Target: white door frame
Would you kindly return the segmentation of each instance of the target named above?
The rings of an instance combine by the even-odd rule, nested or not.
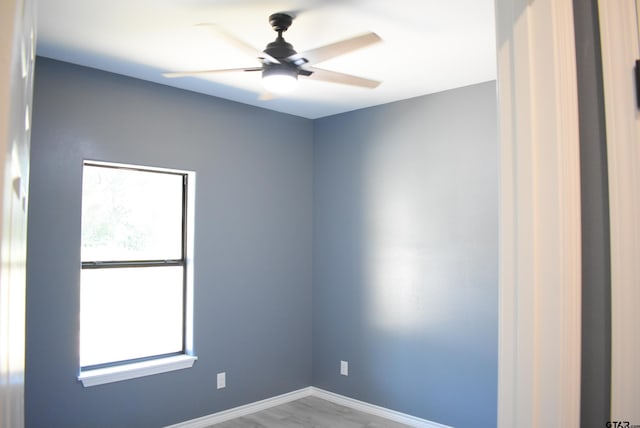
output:
[[[632,0],[600,0],[598,5],[600,21],[604,87],[609,181],[611,249],[612,335],[612,348],[611,419],[619,421],[628,421],[632,424],[640,424],[640,214],[640,112],[636,104],[633,70],[635,60],[640,58],[640,30],[638,26],[638,4]]]
[[[552,427],[578,427],[580,414],[581,308],[581,235],[578,107],[574,25],[572,0],[496,0],[498,52],[498,94],[501,148],[500,231],[499,374],[498,424],[500,428]]]
[[[0,428],[24,427],[25,332],[26,290],[26,256],[30,129],[35,51],[35,1],[1,0],[0,5]]]

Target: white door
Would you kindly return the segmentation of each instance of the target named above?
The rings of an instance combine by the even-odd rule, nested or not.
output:
[[[26,256],[27,210],[28,204],[29,152],[33,74],[35,54],[35,17],[32,0],[1,0],[0,5],[0,226],[0,414],[0,428],[19,428],[24,426],[25,313]]]
[[[638,82],[634,79],[634,62],[640,58],[640,30],[637,25],[640,14],[640,0],[599,0],[599,9],[601,33],[609,179],[611,246],[612,330],[612,355],[611,416],[612,420],[640,426],[640,112],[636,95]]]

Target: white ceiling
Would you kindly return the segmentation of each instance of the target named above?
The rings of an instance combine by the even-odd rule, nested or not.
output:
[[[494,0],[164,0],[45,0],[38,4],[38,55],[125,75],[308,118],[317,118],[496,79]],[[375,90],[302,79],[294,93],[260,101],[260,73],[231,73],[202,78],[164,78],[162,72],[259,66],[258,61],[212,34],[195,26],[200,23],[215,23],[260,51],[277,36],[267,21],[270,13],[295,11],[296,19],[284,37],[299,52],[371,31],[381,36],[382,42],[318,64],[322,68],[383,81]]]

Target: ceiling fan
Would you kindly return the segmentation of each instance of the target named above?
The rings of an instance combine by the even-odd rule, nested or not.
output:
[[[269,22],[278,35],[275,41],[268,44],[265,50],[261,52],[238,38],[211,24],[200,24],[214,29],[232,45],[252,55],[257,53],[261,66],[240,68],[188,71],[163,73],[163,76],[170,78],[233,72],[262,72],[262,85],[268,93],[279,94],[290,92],[294,90],[299,76],[316,80],[342,84],[372,89],[377,87],[381,82],[348,74],[317,68],[312,65],[373,44],[383,40],[376,34],[371,32],[303,52],[298,54],[291,44],[285,41],[282,35],[289,28],[293,21],[293,17],[286,13],[274,13],[269,18]]]

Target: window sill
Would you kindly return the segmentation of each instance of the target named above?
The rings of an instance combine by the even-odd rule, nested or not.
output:
[[[174,356],[147,361],[105,368],[82,371],[77,379],[82,382],[83,386],[87,387],[126,380],[151,375],[188,368],[192,367],[197,359],[197,356],[185,355]]]

